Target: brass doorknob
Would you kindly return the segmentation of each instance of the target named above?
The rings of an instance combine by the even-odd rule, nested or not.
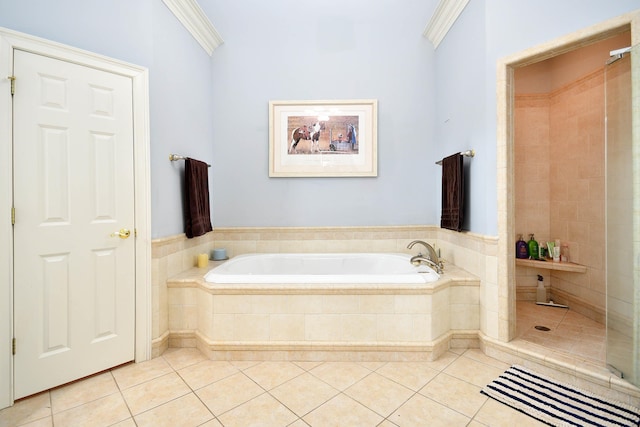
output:
[[[129,237],[131,233],[130,234],[130,230],[123,228],[118,231],[113,233],[109,236],[114,237],[119,236],[121,239],[125,239]]]

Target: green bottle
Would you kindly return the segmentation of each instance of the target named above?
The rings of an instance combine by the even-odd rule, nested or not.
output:
[[[530,234],[530,240],[528,241],[529,257],[531,259],[537,259],[538,257],[539,246],[537,241],[534,238],[534,234]]]

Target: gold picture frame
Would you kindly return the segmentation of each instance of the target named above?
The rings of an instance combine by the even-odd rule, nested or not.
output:
[[[269,177],[377,177],[377,100],[340,100],[322,101],[318,100],[298,101],[269,101]]]

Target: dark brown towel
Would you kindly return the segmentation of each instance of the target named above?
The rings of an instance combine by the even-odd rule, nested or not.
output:
[[[188,158],[185,161],[185,235],[190,238],[202,235],[212,230],[210,214],[208,178],[208,165],[201,161]]]
[[[461,231],[463,221],[464,179],[463,156],[460,154],[455,154],[442,159],[442,201],[441,228],[452,229],[450,230]]]

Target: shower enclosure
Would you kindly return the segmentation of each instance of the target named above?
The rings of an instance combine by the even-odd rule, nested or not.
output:
[[[640,71],[638,45],[630,49],[613,52],[605,68],[606,156],[606,268],[607,294],[606,320],[607,332],[607,365],[611,371],[636,385],[640,385],[640,147],[639,141],[640,119],[639,115],[640,99],[640,86],[632,84],[632,73],[637,81]],[[636,115],[632,115],[635,103]]]

